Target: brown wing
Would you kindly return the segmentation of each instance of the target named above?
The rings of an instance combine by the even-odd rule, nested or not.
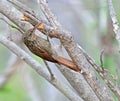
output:
[[[40,57],[43,59],[48,60],[46,61],[56,62],[54,63],[58,62],[53,58],[52,57],[48,52],[40,47],[37,47],[36,44],[35,46],[33,42],[26,40],[28,41],[24,41],[24,42],[31,52]]]
[[[49,51],[45,50],[48,49],[43,47],[44,44],[40,45],[42,44],[39,44],[41,40],[37,39],[38,38],[34,35],[36,34],[25,34],[29,36],[23,38],[24,40],[25,45],[28,47],[31,52],[40,57],[43,59],[47,60],[48,61],[61,64],[66,66],[71,69],[76,71],[80,71],[80,69],[71,61],[62,57],[57,57],[59,58],[54,59]]]

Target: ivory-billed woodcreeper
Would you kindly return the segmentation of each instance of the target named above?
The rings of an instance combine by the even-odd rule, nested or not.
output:
[[[25,34],[24,32],[23,39],[24,43],[28,48],[31,52],[40,57],[43,59],[44,59],[51,62],[61,64],[75,71],[80,71],[80,70],[72,61],[67,59],[60,56],[59,56],[56,58],[55,59],[52,55],[52,51],[50,45],[50,43],[46,40],[41,38],[41,40],[35,33],[35,29],[32,29],[28,30]]]

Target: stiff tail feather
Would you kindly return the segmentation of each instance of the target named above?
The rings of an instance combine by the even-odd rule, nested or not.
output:
[[[63,65],[73,70],[79,72],[77,71],[81,71],[72,61],[62,57],[57,58],[56,60],[58,63]]]

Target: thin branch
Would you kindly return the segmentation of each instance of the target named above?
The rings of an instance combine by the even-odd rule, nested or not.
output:
[[[11,3],[17,7],[18,7],[19,10],[21,10],[31,13],[29,14],[33,14],[31,15],[35,17],[35,15],[34,11],[29,8],[25,5],[16,0],[6,0]]]
[[[52,71],[49,66],[46,60],[43,60],[50,74],[51,78],[51,80],[54,79],[54,73],[53,75]]]
[[[18,66],[20,66],[24,65],[23,62],[19,61],[21,60],[13,54],[11,52],[11,55],[7,62],[7,66],[6,66],[4,71],[0,76],[0,80],[2,80],[0,83],[0,87],[1,89],[4,85],[5,87],[5,84],[9,81],[11,77],[15,72]],[[8,20],[5,16],[1,15],[0,18],[0,20],[3,20],[8,26],[6,27],[9,27],[9,32],[10,32],[8,35],[7,33],[7,38],[10,40],[15,41],[13,42],[17,43],[21,48],[23,45],[19,39],[18,41],[17,38],[18,36],[20,40],[22,38],[19,36],[19,33],[15,34],[16,33],[11,33],[11,30],[10,27],[14,28],[20,31],[21,31],[19,28],[11,24],[10,23],[9,18]]]
[[[113,29],[116,35],[116,40],[118,41],[119,47],[120,49],[120,29],[118,21],[116,15],[116,13],[113,6],[112,1],[113,0],[107,0],[108,5],[111,18],[111,19],[113,23],[113,28],[115,29]]]
[[[22,13],[26,12],[31,15],[31,16],[33,19],[38,21],[39,23],[41,21],[47,24],[48,25],[50,25],[47,21],[43,20],[40,16],[38,17],[35,12],[31,9],[27,7],[27,6],[16,0],[6,0],[16,6],[18,10],[24,12]]]
[[[17,55],[19,57],[32,67],[37,73],[43,77],[57,88],[67,97],[72,101],[83,101],[82,98],[81,98],[76,94],[67,86],[61,82],[55,77],[54,76],[54,80],[51,81],[50,75],[46,72],[45,68],[42,67],[44,66],[42,66],[35,60],[24,51],[15,44],[12,42],[8,40],[3,36],[1,34],[0,39],[0,43],[4,45]]]
[[[38,20],[30,14],[28,12],[24,12],[24,17],[23,15],[22,20],[26,21],[30,23],[34,26],[36,26],[39,22],[38,30],[40,30],[43,34],[47,35],[48,31],[49,32],[49,36],[52,38],[56,38],[60,39],[60,36],[62,32],[60,31],[62,30],[57,30],[52,27],[44,22],[43,20]]]
[[[0,17],[0,20],[2,20],[6,23],[11,27],[19,31],[23,34],[23,31],[19,28],[11,24],[5,19],[2,17]]]
[[[80,45],[77,45],[78,47],[83,53],[87,59],[87,60],[89,60],[90,64],[93,64],[92,66],[94,66],[94,68],[97,72],[102,72],[102,69],[100,67],[97,66],[95,62]],[[94,65],[95,65],[95,66]]]
[[[107,76],[108,75],[106,71],[103,71],[103,69],[97,65],[91,57],[78,45],[78,46],[80,49],[81,50],[82,50],[84,54],[88,61],[100,75],[103,79],[107,85],[115,95],[116,95],[119,100],[120,100],[120,89],[111,82]]]
[[[54,28],[56,29],[61,27],[61,26],[54,14],[53,14],[46,1],[47,0],[37,0],[39,4],[41,9],[50,23],[53,27]]]
[[[101,67],[103,68],[103,58],[104,50],[102,50],[100,55],[100,59]],[[104,70],[105,69],[103,69],[103,70]]]

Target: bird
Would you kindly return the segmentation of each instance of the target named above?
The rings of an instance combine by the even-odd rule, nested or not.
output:
[[[75,70],[73,71],[79,72],[80,70],[75,64],[74,62],[68,59],[61,56],[53,57],[50,43],[48,40],[41,38],[37,35],[35,33],[35,29],[37,28],[33,27],[35,28],[30,29],[23,34],[23,41],[24,43],[31,52],[39,57],[43,59],[54,63],[59,63],[57,64],[63,65],[70,69]]]

